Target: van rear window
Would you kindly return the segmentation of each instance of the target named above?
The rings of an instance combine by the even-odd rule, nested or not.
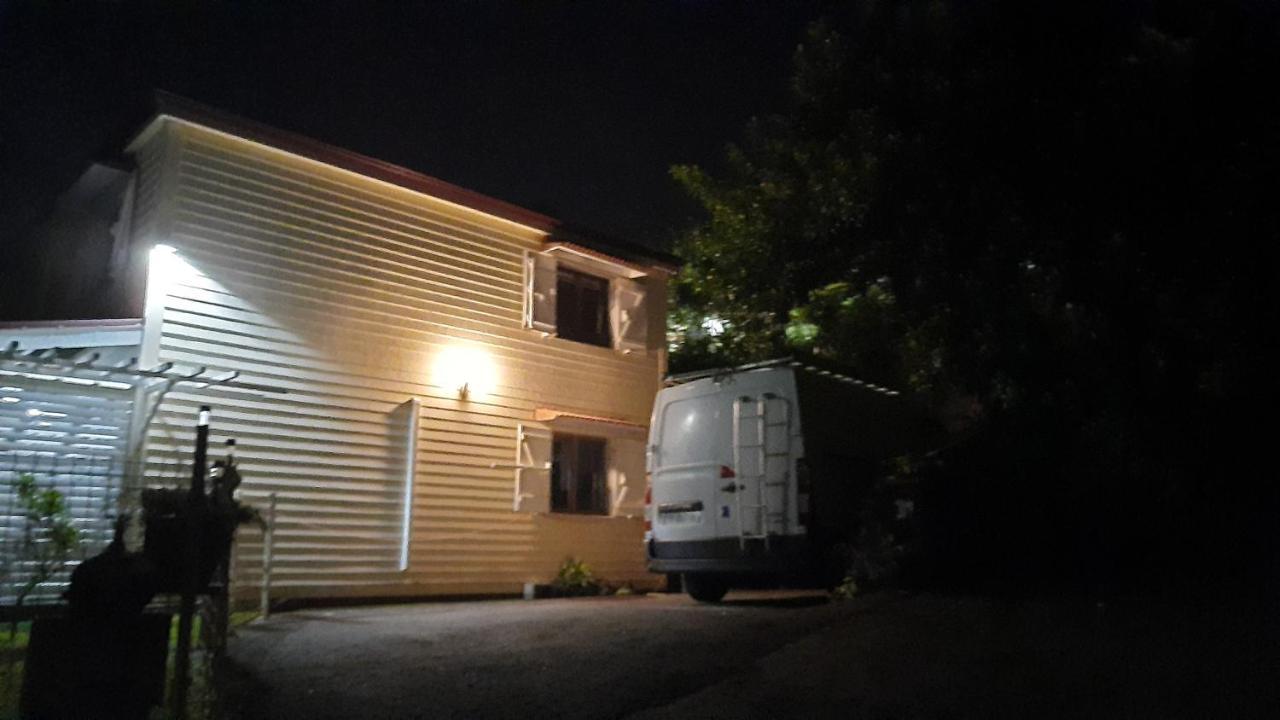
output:
[[[721,426],[729,420],[720,418],[719,395],[712,395],[675,401],[665,407],[662,414],[659,440],[662,466],[672,466],[719,460],[721,443],[727,441],[726,428]]]

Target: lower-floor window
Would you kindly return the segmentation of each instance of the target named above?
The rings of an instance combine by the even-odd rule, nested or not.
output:
[[[553,512],[592,514],[608,514],[608,490],[606,476],[606,445],[603,439],[580,436],[556,434],[553,441],[553,456],[551,476],[551,508]]]

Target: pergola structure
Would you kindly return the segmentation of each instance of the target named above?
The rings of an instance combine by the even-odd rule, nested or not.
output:
[[[203,367],[175,367],[172,362],[144,368],[137,359],[142,323],[132,319],[64,323],[33,323],[0,327],[0,460],[0,603],[9,600],[31,575],[30,560],[24,557],[27,512],[18,498],[17,485],[27,475],[41,488],[58,490],[80,536],[78,555],[66,570],[32,592],[27,601],[55,600],[64,588],[68,574],[77,562],[100,551],[111,540],[116,516],[135,510],[141,488],[158,482],[146,476],[143,452],[147,430],[166,392],[179,385],[231,387],[259,394],[281,390],[238,380],[239,373],[214,373]]]

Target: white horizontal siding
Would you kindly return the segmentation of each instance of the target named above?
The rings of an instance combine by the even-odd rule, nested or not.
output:
[[[631,354],[545,337],[522,327],[522,253],[542,246],[543,233],[369,179],[189,125],[171,123],[139,152],[146,164],[150,145],[173,147],[176,182],[168,189],[165,240],[188,267],[166,281],[159,360],[241,373],[240,380],[286,389],[288,394],[256,394],[225,388],[175,388],[147,432],[150,462],[158,475],[184,476],[195,410],[204,402],[214,406],[214,458],[222,438],[235,437],[245,480],[242,495],[260,507],[273,492],[279,499],[273,582],[286,595],[514,592],[522,582],[547,582],[565,556],[585,559],[605,580],[650,581],[643,568],[640,521],[633,519],[536,516],[512,512],[513,476],[509,466],[514,457],[517,425],[529,425],[536,407],[557,407],[644,424],[659,380],[656,354]],[[410,568],[398,573],[404,447],[393,426],[392,411],[410,396],[421,402]],[[482,395],[463,401],[431,375],[439,353],[461,342],[485,351],[498,371],[497,383]],[[243,530],[236,567],[241,583],[257,582],[260,534]]]

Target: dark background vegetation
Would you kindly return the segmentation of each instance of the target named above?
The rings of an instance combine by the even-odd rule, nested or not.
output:
[[[920,481],[925,553],[933,580],[1109,588],[1208,585],[1230,578],[1249,588],[1276,589],[1277,491],[1272,467],[1280,124],[1271,102],[1280,76],[1280,12],[1262,0],[1017,2],[1010,0],[840,3],[601,3],[483,2],[376,5],[371,3],[11,2],[0,7],[0,317],[39,317],[41,302],[23,295],[23,273],[43,259],[31,233],[90,159],[113,156],[147,113],[155,86],[624,237],[660,246],[670,241],[688,263],[675,288],[673,368],[684,369],[800,352],[834,360],[877,382],[914,390],[930,401],[953,431],[951,446],[899,468]]]
[[[844,362],[866,378],[922,392],[956,430],[955,443],[908,469],[921,483],[926,554],[934,579],[1114,589],[1240,581],[1256,589],[1275,575],[1277,494],[1268,456],[1274,383],[1280,121],[1263,95],[1280,80],[1280,39],[1275,5],[1243,2],[922,2],[852,3],[811,27],[797,54],[788,111],[755,120],[720,171],[678,166],[674,175],[703,205],[711,219],[683,236],[675,249],[688,263],[677,285],[678,367],[726,363],[800,351]]]

